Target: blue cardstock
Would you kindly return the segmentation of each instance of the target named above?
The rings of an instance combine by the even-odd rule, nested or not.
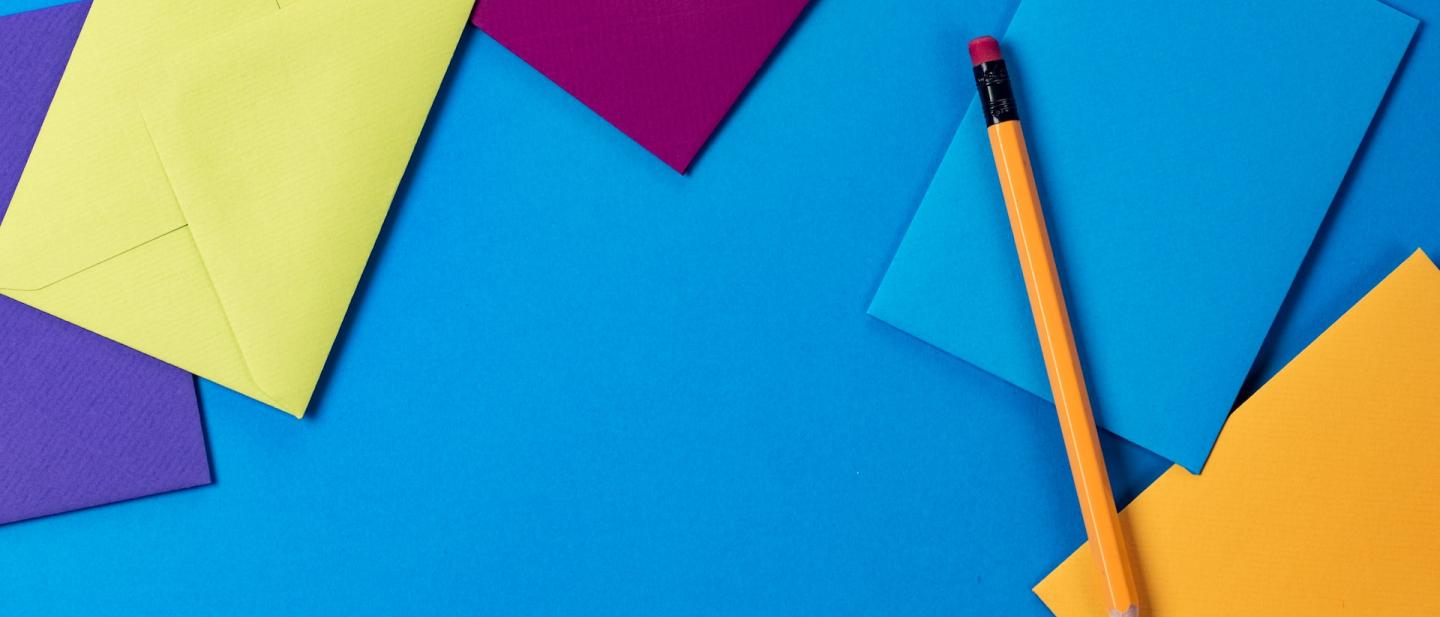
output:
[[[217,486],[0,528],[0,615],[567,616],[1045,614],[1029,589],[1084,537],[1055,416],[1041,401],[866,316],[864,308],[974,89],[963,77],[964,40],[1003,29],[1012,7],[992,1],[907,0],[902,4],[818,0],[801,20],[690,172],[683,178],[487,36],[472,29],[465,36],[310,412],[301,422],[209,383],[200,386]],[[1108,442],[1112,473],[1121,496],[1132,496],[1165,468],[1163,460],[1120,440]]]
[[[1054,411],[1042,401],[864,315],[864,310],[974,91],[963,44],[971,37],[1002,31],[1015,3],[984,0],[816,1],[685,178],[679,176],[511,54],[474,30],[467,34],[342,334],[314,408],[299,422],[213,384],[200,384],[217,486],[0,527],[0,615],[584,616],[769,615],[1049,616],[1029,589],[1084,540]],[[1324,267],[1308,278],[1328,281],[1312,312],[1343,310],[1396,260],[1372,250],[1399,244],[1403,259],[1427,232],[1431,254],[1440,256],[1436,186],[1440,39],[1422,30],[1395,94],[1362,163],[1386,162],[1348,190]],[[1122,440],[1107,440],[1107,458],[1122,501],[1134,495],[1169,463]],[[1396,6],[1429,20],[1440,19],[1440,3],[1402,0]],[[0,0],[0,14],[57,3],[53,0]]]
[[[1436,113],[1440,95],[1440,41],[1434,27],[1440,20],[1440,3],[1411,1],[1395,5],[1424,21],[1365,142],[1299,274],[1251,374],[1243,395],[1249,395],[1278,371],[1390,272],[1390,264],[1401,262],[1418,246],[1431,255],[1440,255],[1440,113]]]
[[[1016,92],[1097,419],[1104,428],[1197,472],[1202,466],[1416,29],[1416,20],[1373,0],[1190,3],[1122,0],[1024,0],[1002,42]],[[1049,398],[1049,388],[982,119],[972,104],[870,307],[871,314],[1037,395]]]

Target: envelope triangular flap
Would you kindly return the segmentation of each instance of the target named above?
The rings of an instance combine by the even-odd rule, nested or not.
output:
[[[185,225],[173,198],[138,111],[133,87],[152,78],[156,61],[213,36],[215,23],[234,23],[277,11],[272,0],[234,0],[202,3],[185,0],[123,2],[95,1],[71,58],[0,231],[0,289],[26,291],[40,289]]]
[[[470,0],[303,0],[218,36],[172,60],[163,77],[142,93],[142,113],[187,223],[255,381],[287,410],[305,409],[451,58],[470,6]]]
[[[482,0],[476,5],[474,24],[682,174],[806,6],[808,0]]]

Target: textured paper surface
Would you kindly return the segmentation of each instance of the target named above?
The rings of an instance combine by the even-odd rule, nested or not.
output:
[[[480,0],[472,21],[487,33],[676,170],[684,172],[806,5],[808,0],[747,0],[720,2],[694,0]]]
[[[416,3],[399,0],[310,0],[278,7],[275,1],[100,0],[96,1],[0,233],[0,292],[298,416],[304,412],[471,7],[467,0]]]
[[[956,79],[957,39],[1003,28],[1014,8],[991,0],[819,1],[687,177],[674,173],[480,32],[468,29],[359,294],[304,427],[205,380],[199,386],[219,486],[0,531],[0,614],[7,616],[548,616],[569,617],[783,616],[1036,617],[1046,610],[1028,589],[1083,539],[1057,423],[1042,401],[943,356],[861,313],[962,111],[969,85]],[[1169,467],[1129,446],[1108,449],[1118,491],[1131,496]],[[613,139],[575,139],[589,128]]]
[[[1098,422],[1102,427],[1193,470],[1200,470],[1415,30],[1417,21],[1373,0],[1190,3],[1153,0],[1024,0],[1002,43],[1010,66]],[[871,314],[1037,395],[1049,398],[1049,389],[982,120],[972,103],[870,307]]]
[[[1415,253],[1239,409],[1223,430],[1210,463],[1198,478],[1174,467],[1122,513],[1139,564],[1145,615],[1156,617],[1251,615],[1313,617],[1329,615],[1440,615],[1440,502],[1435,485],[1440,475],[1440,388],[1440,270],[1422,253]],[[1094,616],[1102,602],[1088,549],[1083,546],[1036,587],[1036,592],[1059,617]]]
[[[0,296],[0,524],[210,483],[210,474],[193,381],[187,373]],[[76,3],[0,18],[0,114],[7,120],[0,123],[0,222],[87,12],[88,3]]]
[[[4,216],[33,144],[79,31],[84,22],[89,3],[81,2],[0,17],[0,95],[0,113],[4,114],[0,126],[0,219]]]

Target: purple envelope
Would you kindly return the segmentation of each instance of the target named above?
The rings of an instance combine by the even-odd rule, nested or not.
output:
[[[168,365],[0,296],[0,524],[211,483],[208,458],[192,376]],[[0,176],[0,224],[89,8],[87,1],[0,18]]]
[[[808,3],[804,0],[478,0],[473,23],[682,174]]]

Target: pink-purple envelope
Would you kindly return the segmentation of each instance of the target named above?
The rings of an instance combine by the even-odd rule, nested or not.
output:
[[[486,0],[478,0],[473,23],[676,170],[683,174],[804,8],[807,0]]]

